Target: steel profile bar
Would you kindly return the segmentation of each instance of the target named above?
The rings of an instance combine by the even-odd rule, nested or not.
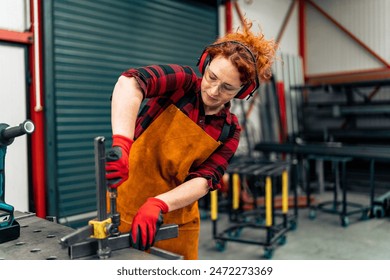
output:
[[[299,24],[298,23],[299,33],[299,54],[302,58],[302,64],[303,74],[304,80],[306,80],[307,66],[306,44],[306,15],[305,0],[299,0],[298,4],[298,14],[299,14],[298,18]]]
[[[70,259],[77,259],[96,255],[98,248],[98,240],[94,239],[91,239],[72,245],[68,247],[68,251]],[[118,236],[109,237],[107,240],[107,246],[113,251],[127,248],[131,248],[130,239],[130,233],[126,233]],[[160,227],[160,228],[156,235],[155,239],[156,243],[158,241],[174,238],[178,236],[178,225],[174,224],[168,224]]]
[[[367,87],[386,86],[390,86],[390,79],[385,79],[381,80],[377,80],[365,81],[354,82],[334,83],[327,84],[309,85],[302,85],[292,86],[291,89],[302,90],[306,89],[313,90],[320,90],[324,89],[324,87],[347,88],[354,87],[354,88],[363,87]]]
[[[101,221],[105,220],[107,217],[106,194],[106,189],[105,166],[105,148],[104,144],[105,142],[105,138],[101,136],[94,138],[94,143],[95,165],[95,178],[97,198],[97,220]]]
[[[339,143],[328,143],[330,142],[319,144],[298,144],[284,143],[282,144],[274,142],[262,142],[255,145],[254,149],[257,151],[264,152],[287,153],[293,154],[310,155],[336,156],[343,157],[350,157],[358,159],[373,160],[381,161],[386,162],[390,162],[390,158],[389,147],[385,146],[378,146],[356,145],[343,145]]]
[[[390,78],[390,69],[383,67],[383,68],[364,70],[365,71],[360,70],[348,71],[335,72],[330,74],[307,75],[308,84],[314,85],[323,84],[332,84],[350,82],[368,81],[386,79]]]
[[[27,44],[33,44],[34,41],[32,32],[19,32],[15,31],[7,30],[0,29],[0,41],[4,41],[9,42]]]
[[[231,0],[227,0],[225,4],[225,31],[226,33],[230,33],[232,30],[232,5]]]
[[[362,115],[378,115],[382,114],[386,115],[390,114],[390,106],[384,105],[375,106],[367,105],[352,105],[350,106],[346,105],[342,106],[336,105],[330,109],[335,117],[336,117],[353,114]]]
[[[93,226],[89,225],[86,226],[78,229],[70,234],[69,234],[65,236],[60,239],[60,245],[64,248],[70,247],[79,242],[85,241],[87,239],[91,236],[93,235]]]

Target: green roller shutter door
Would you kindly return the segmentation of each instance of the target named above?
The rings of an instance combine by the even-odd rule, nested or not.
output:
[[[96,209],[96,196],[93,140],[98,136],[106,137],[106,148],[111,144],[110,105],[110,96],[117,77],[127,68],[160,63],[175,63],[189,65],[196,69],[197,59],[204,47],[216,38],[218,31],[218,7],[216,1],[152,0],[79,1],[52,0],[43,2],[44,14],[44,34],[46,133],[48,214],[57,217],[60,222],[75,227],[82,225],[93,216]]]

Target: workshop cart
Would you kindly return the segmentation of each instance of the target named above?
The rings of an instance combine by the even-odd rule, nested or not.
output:
[[[294,213],[289,213],[288,196],[292,163],[285,161],[278,161],[274,162],[261,159],[241,159],[231,163],[227,170],[227,174],[229,174],[230,185],[228,198],[230,206],[228,212],[229,223],[227,227],[219,233],[218,228],[218,196],[217,192],[211,192],[211,214],[213,237],[216,243],[216,248],[220,251],[224,251],[227,242],[237,242],[249,244],[259,245],[264,247],[264,257],[271,260],[275,248],[286,243],[287,239],[287,232],[296,228],[297,209],[296,192],[295,183],[293,183],[293,191],[295,200],[294,205]],[[244,190],[251,192],[253,199],[253,206],[251,210],[243,209],[242,199],[240,197]],[[281,209],[277,209],[275,204],[276,200],[276,195],[278,187],[280,187],[281,197]],[[243,234],[243,229],[250,229],[253,236],[249,237]]]

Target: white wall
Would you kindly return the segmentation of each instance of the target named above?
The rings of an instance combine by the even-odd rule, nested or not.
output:
[[[0,123],[4,123],[10,126],[14,126],[18,125],[25,120],[27,115],[26,110],[26,60],[25,48],[18,46],[0,45],[0,114]],[[5,202],[12,205],[19,211],[28,211],[28,180],[27,139],[25,135],[15,138],[13,143],[7,147],[7,151],[5,159]]]
[[[325,74],[329,73],[356,70],[365,70],[385,67],[381,63],[316,10],[311,5],[307,5],[307,74]],[[390,1],[386,0],[360,0],[324,1],[316,0],[315,3],[360,40],[389,63],[390,63]]]
[[[26,71],[27,61],[26,48],[17,44],[5,43],[0,41],[0,123],[4,123],[12,126],[18,125],[25,120],[27,116],[26,107],[26,95],[27,91],[26,86]],[[21,136],[16,138],[12,144],[8,146],[5,161],[5,201],[9,204],[13,205],[17,210],[24,211],[28,211],[28,181],[27,136]],[[0,29],[22,32],[28,30],[30,26],[29,9],[29,0],[0,0]]]
[[[254,24],[252,30],[256,32],[261,29],[267,39],[276,39],[279,33],[290,6],[292,0],[237,0],[241,12],[243,16],[251,20]],[[298,54],[298,22],[297,18],[298,14],[297,4],[295,7],[291,16],[288,24],[283,34],[280,44],[280,51],[284,53],[294,54]],[[237,11],[232,4],[233,24],[233,29],[240,27],[240,20]],[[221,28],[220,31],[222,35],[225,31],[225,11],[223,7],[220,8],[220,24]]]
[[[22,32],[28,30],[30,26],[29,7],[29,0],[0,0],[0,29],[4,29],[9,30]]]

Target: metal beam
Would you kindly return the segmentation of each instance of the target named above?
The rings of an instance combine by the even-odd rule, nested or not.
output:
[[[69,246],[69,255],[71,259],[77,259],[96,255],[98,248],[98,240],[94,239],[90,239],[85,241]],[[119,236],[109,237],[107,246],[113,251],[122,249],[127,248],[131,248],[129,232]],[[160,228],[156,235],[155,240],[156,242],[159,241],[177,237],[178,235],[178,226],[174,224],[168,224],[160,227]]]
[[[386,68],[376,68],[378,69],[361,70],[345,71],[339,72],[335,72],[331,74],[307,75],[307,83],[313,85],[320,84],[324,84],[350,82],[366,81],[386,79],[390,79],[390,69]]]
[[[390,162],[390,155],[388,146],[379,146],[357,145],[344,145],[340,143],[328,142],[313,144],[299,144],[285,143],[281,144],[273,142],[262,142],[255,145],[255,150],[269,153],[273,152],[278,153],[285,153],[307,155],[316,155],[331,156],[350,157],[358,159],[371,160],[376,160],[386,162]]]
[[[291,89],[302,90],[306,89],[315,90],[321,90],[326,88],[330,88],[334,87],[335,89],[342,88],[348,88],[352,87],[356,88],[360,87],[364,87],[385,86],[390,86],[390,79],[382,79],[384,80],[379,80],[363,81],[359,82],[343,83],[326,84],[316,85],[304,85],[292,86]]]
[[[298,18],[299,22],[299,55],[301,56],[302,60],[302,64],[303,74],[304,80],[306,80],[307,66],[306,45],[306,17],[305,0],[299,0],[299,8],[298,10],[299,14]]]
[[[32,44],[34,40],[33,39],[33,33],[31,32],[21,32],[6,30],[0,29],[0,41],[4,41],[14,43],[28,44]]]

